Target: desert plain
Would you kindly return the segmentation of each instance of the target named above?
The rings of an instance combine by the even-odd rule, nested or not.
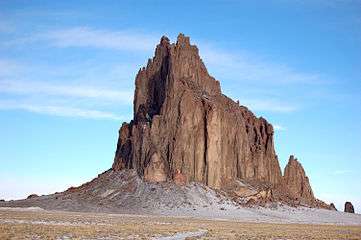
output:
[[[59,240],[72,239],[100,239],[104,240],[133,239],[171,240],[182,239],[293,239],[361,239],[361,225],[310,224],[289,223],[247,222],[225,219],[209,219],[193,217],[181,217],[142,215],[116,214],[52,211],[43,210],[39,208],[0,208],[0,239],[12,239],[16,240],[25,239],[55,239]]]

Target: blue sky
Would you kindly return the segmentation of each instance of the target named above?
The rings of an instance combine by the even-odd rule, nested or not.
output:
[[[9,199],[23,198],[32,193],[45,194],[63,190],[72,185],[77,185],[91,179],[111,166],[116,145],[118,129],[123,121],[129,121],[132,115],[132,102],[135,75],[153,54],[154,48],[162,35],[168,35],[173,42],[180,31],[190,36],[192,42],[198,45],[202,57],[212,75],[221,81],[222,89],[227,95],[247,106],[259,116],[264,116],[276,127],[275,139],[276,149],[283,169],[290,154],[294,154],[302,163],[309,177],[316,196],[329,202],[335,202],[337,207],[343,209],[342,205],[346,200],[354,202],[357,211],[361,211],[361,153],[361,1],[301,1],[276,0],[272,1],[105,1],[0,1],[0,198]]]

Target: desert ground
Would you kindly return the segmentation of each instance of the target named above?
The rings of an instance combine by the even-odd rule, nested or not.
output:
[[[58,211],[49,211],[38,208],[0,208],[0,239],[100,239],[152,239],[156,240],[195,239],[361,239],[361,225],[350,226],[329,224],[290,224],[250,222],[244,222],[232,220],[212,220],[193,217],[178,217],[122,214],[87,213]]]

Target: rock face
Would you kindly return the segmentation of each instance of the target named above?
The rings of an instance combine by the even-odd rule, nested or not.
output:
[[[289,159],[289,161],[285,168],[284,173],[284,181],[289,191],[289,194],[295,199],[309,203],[311,203],[315,201],[315,196],[314,198],[313,192],[308,179],[302,166],[298,161],[292,154]]]
[[[136,87],[134,97],[134,119],[129,123],[124,123],[119,132],[119,138],[113,166],[113,170],[134,169],[146,180],[153,182],[171,180],[181,183],[186,183],[192,181],[199,182],[216,189],[238,178],[246,180],[262,182],[275,185],[282,181],[280,166],[274,148],[273,137],[274,131],[272,126],[263,118],[257,118],[251,111],[235,102],[221,93],[220,83],[208,74],[207,70],[200,57],[196,46],[190,44],[189,38],[180,33],[176,43],[170,44],[168,37],[162,37],[160,42],[155,51],[155,56],[137,74],[135,82]],[[313,196],[309,188],[302,190],[294,188],[295,192],[307,197]],[[287,178],[292,180],[291,175]]]
[[[354,213],[354,208],[351,202],[346,202],[345,205],[344,212],[353,213]]]

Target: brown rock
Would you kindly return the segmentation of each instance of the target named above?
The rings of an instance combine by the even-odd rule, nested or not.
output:
[[[304,170],[302,166],[298,161],[292,154],[289,159],[289,161],[285,168],[284,175],[284,181],[289,191],[290,196],[298,200],[303,201],[306,203],[310,204],[315,202],[315,198],[307,176],[306,175]]]
[[[331,210],[337,211],[337,209],[333,203],[331,203],[329,207],[330,207],[330,211]]]
[[[186,177],[185,175],[181,173],[179,169],[178,168],[173,178],[175,184],[180,185],[186,185],[187,181],[186,182]]]
[[[354,210],[354,208],[351,202],[346,202],[345,205],[344,212],[351,213],[355,213]]]
[[[129,123],[124,123],[119,132],[119,138],[113,166],[113,170],[134,169],[146,180],[163,180],[167,178],[180,180],[177,171],[181,172],[186,180],[200,182],[214,188],[220,188],[224,183],[239,178],[277,184],[281,179],[281,172],[273,144],[273,127],[264,118],[258,118],[246,108],[233,101],[222,94],[219,82],[209,75],[206,68],[198,54],[198,48],[190,44],[189,37],[179,34],[176,44],[171,44],[168,38],[162,37],[160,43],[156,48],[154,57],[148,61],[147,67],[143,67],[138,73],[135,82],[136,86],[134,98],[134,120]],[[151,158],[153,152],[157,152],[159,160],[158,170],[154,169],[154,162]],[[153,171],[158,171],[156,178]]]
[[[167,179],[166,171],[165,170],[165,166],[163,160],[162,160],[160,155],[156,152],[154,152],[151,156],[149,163],[146,166],[144,172],[144,178],[146,181],[153,182],[165,182]]]
[[[27,199],[30,199],[40,197],[36,194],[32,194],[28,196]]]

